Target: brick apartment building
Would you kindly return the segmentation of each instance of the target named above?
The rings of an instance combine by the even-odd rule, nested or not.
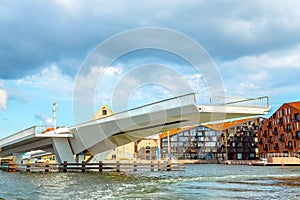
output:
[[[261,158],[266,158],[269,153],[278,153],[299,154],[300,152],[300,120],[299,116],[300,112],[300,102],[292,102],[290,103],[286,103],[281,106],[271,117],[267,119],[262,122],[258,136],[259,138],[259,152]]]

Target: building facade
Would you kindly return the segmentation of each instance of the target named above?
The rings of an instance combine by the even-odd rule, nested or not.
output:
[[[216,130],[218,126],[221,126],[220,146],[219,151],[218,158],[222,160],[256,160],[259,158],[258,143],[258,134],[260,122],[264,119],[260,118],[251,118],[247,119],[238,120],[230,122],[226,122],[222,124],[213,125]]]
[[[161,140],[161,155],[162,159],[167,159],[170,157],[181,160],[234,160],[255,160],[259,158],[258,143],[258,139],[257,135],[262,118],[249,118],[235,121],[215,124],[205,124],[171,131],[162,133],[160,136]]]
[[[161,159],[169,159],[170,157],[174,159],[185,160],[217,160],[216,154],[219,147],[219,140],[220,132],[203,126],[195,126],[182,129],[174,130],[160,134],[161,144]]]
[[[140,160],[157,160],[158,158],[158,140],[156,139],[144,139],[136,142],[136,158]]]
[[[291,103],[286,103],[281,106],[270,118],[264,120],[260,127],[259,136],[259,146],[260,158],[267,158],[269,153],[277,153],[296,154],[300,154],[300,124],[299,120],[300,108],[300,102],[293,102]]]

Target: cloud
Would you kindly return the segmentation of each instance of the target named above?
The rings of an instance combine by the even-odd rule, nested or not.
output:
[[[61,1],[46,1],[38,3],[27,1],[16,4],[8,1],[0,5],[0,61],[0,79],[18,79],[41,70],[46,63],[57,63],[74,59],[83,60],[89,51],[102,41],[112,35],[125,30],[147,26],[165,27],[177,30],[187,34],[203,45],[213,57],[225,60],[236,59],[244,55],[250,55],[261,54],[268,50],[288,47],[300,43],[299,33],[300,29],[300,15],[298,9],[300,2],[290,1],[281,2],[277,1],[251,1],[246,4],[238,1],[213,1],[191,1],[187,2],[177,1],[152,1],[140,2],[124,1],[120,2],[86,1],[75,1],[65,0]],[[80,64],[76,63],[74,68],[78,69]],[[64,74],[66,69],[61,68]]]
[[[299,89],[300,59],[300,49],[298,45],[292,47],[274,51],[270,51],[254,56],[243,56],[235,60],[224,62],[218,62],[227,92],[227,95],[232,96],[250,97],[263,96],[267,95],[271,97],[271,100],[277,103],[284,101],[292,101],[290,99],[293,93]],[[294,97],[293,100],[297,100]]]
[[[8,98],[8,94],[6,90],[0,88],[0,110],[6,110],[7,102]]]
[[[62,100],[63,99],[71,99],[72,95],[74,82],[73,78],[65,74],[63,74],[61,70],[55,65],[51,65],[51,66],[43,68],[40,72],[24,77],[25,78],[15,80],[14,82],[19,89],[20,91],[23,87],[26,90],[30,89],[33,90],[37,90],[35,91],[41,90],[45,92],[50,96],[58,98]],[[26,94],[28,92],[22,91]]]
[[[45,114],[40,113],[35,115],[35,120],[39,121],[40,122],[42,126],[48,126],[52,127],[54,126],[53,119],[45,115]]]

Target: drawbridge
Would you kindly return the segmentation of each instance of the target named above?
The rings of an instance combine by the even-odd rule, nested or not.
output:
[[[68,128],[64,128],[59,133],[51,131],[46,133],[41,131],[41,127],[33,127],[17,133],[0,140],[0,156],[14,155],[18,157],[23,153],[36,149],[54,152],[58,162],[68,161],[69,162],[75,162],[74,157],[84,151],[89,151],[95,155],[125,144],[165,131],[191,125],[200,124],[206,122],[216,121],[267,114],[270,110],[269,97],[263,97],[247,99],[216,105],[197,105],[194,92],[192,93],[164,100],[119,113],[103,118],[76,125]]]

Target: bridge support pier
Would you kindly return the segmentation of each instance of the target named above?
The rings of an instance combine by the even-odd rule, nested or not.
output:
[[[52,138],[52,141],[55,154],[57,162],[60,163],[64,163],[62,162],[66,161],[69,163],[75,163],[75,159],[68,140],[67,138]]]
[[[22,153],[13,153],[14,160],[16,163],[17,164],[21,164],[22,160]]]

